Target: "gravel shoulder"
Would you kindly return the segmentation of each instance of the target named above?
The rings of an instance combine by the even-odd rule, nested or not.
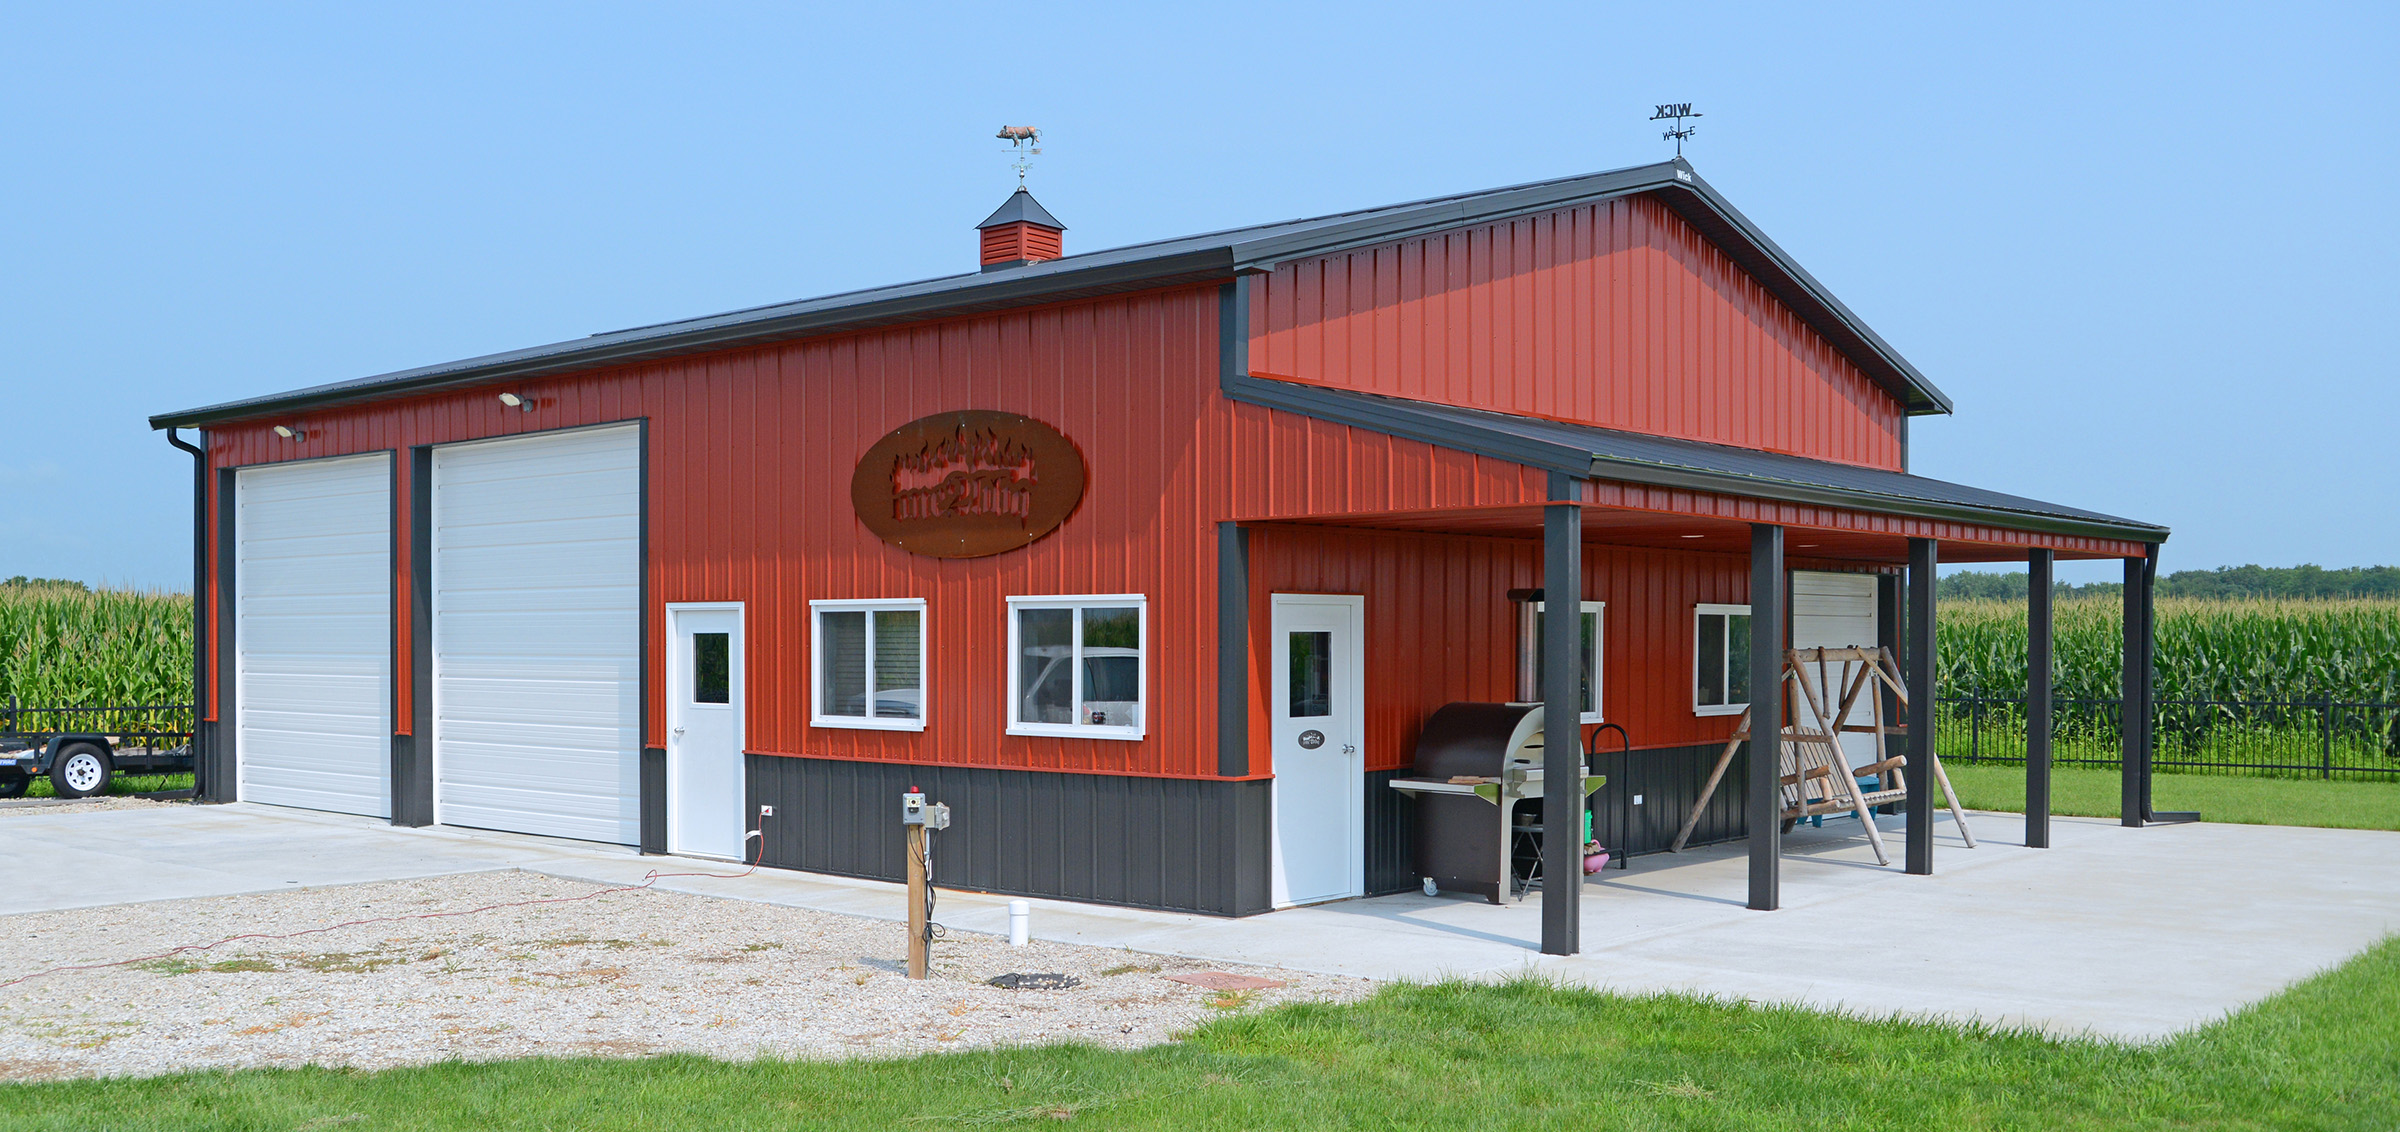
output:
[[[692,1052],[718,1057],[840,1058],[1066,1041],[1129,1049],[1166,1042],[1215,1015],[1297,1001],[1351,1001],[1373,993],[1370,980],[1192,961],[1120,950],[1041,942],[1013,949],[1004,938],[958,931],[934,943],[931,979],[913,983],[901,974],[906,931],[898,922],[644,889],[453,917],[356,925],[290,939],[254,939],[126,967],[52,974],[0,989],[0,1081],[155,1074],[204,1068],[318,1065],[372,1069],[439,1061]],[[112,962],[245,933],[282,934],[374,917],[411,916],[504,903],[582,896],[602,887],[514,870],[426,879],[0,916],[0,929],[23,971],[45,964]],[[1229,994],[1165,978],[1208,969],[1281,981],[1285,986]],[[1060,971],[1083,985],[1060,991],[1012,991],[985,985],[991,976]]]

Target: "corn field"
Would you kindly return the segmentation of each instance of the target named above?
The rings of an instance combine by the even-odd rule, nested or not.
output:
[[[2319,601],[2174,599],[2157,600],[2157,767],[2176,770],[2387,778],[2400,774],[2400,601],[2377,599]],[[1937,736],[1944,759],[2013,761],[2022,758],[2025,728],[2022,701],[2027,686],[2025,606],[2020,602],[1962,601],[1942,605],[1938,633],[1944,712]],[[2061,601],[2054,610],[2056,750],[2061,763],[2116,764],[2123,611],[2116,597]]]
[[[0,585],[0,705],[11,695],[27,707],[171,705],[191,702],[191,600],[188,595],[38,585]],[[111,730],[178,729],[164,717],[156,721],[126,721]]]

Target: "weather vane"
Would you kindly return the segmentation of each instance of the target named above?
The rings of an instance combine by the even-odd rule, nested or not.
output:
[[[1662,133],[1662,139],[1673,140],[1676,144],[1676,156],[1681,158],[1683,142],[1696,134],[1696,127],[1684,125],[1684,120],[1688,118],[1695,119],[1704,115],[1692,109],[1692,103],[1656,104],[1651,121],[1673,120],[1674,126]]]
[[[1040,143],[1041,137],[1039,128],[1028,126],[1002,126],[996,136],[1000,139],[1009,142],[1013,156],[1012,165],[1019,178],[1019,187],[1024,188],[1025,179],[1033,158],[1041,154]]]

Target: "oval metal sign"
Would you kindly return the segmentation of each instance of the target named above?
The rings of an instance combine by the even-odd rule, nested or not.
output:
[[[1298,737],[1298,743],[1304,749],[1312,750],[1317,749],[1323,745],[1325,738],[1321,731],[1312,729],[1302,732]]]
[[[857,464],[850,492],[860,521],[883,540],[914,553],[943,558],[971,558],[999,554],[1028,545],[1057,528],[1077,507],[1085,489],[1086,466],[1075,445],[1050,425],[1027,417],[998,411],[962,410],[921,418],[899,428],[871,446]]]

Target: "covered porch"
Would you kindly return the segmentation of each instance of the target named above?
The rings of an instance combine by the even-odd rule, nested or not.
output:
[[[1574,592],[1578,602],[1548,601],[1541,606],[1538,700],[1546,734],[1577,734],[1585,749],[1551,743],[1543,754],[1542,804],[1551,813],[1578,812],[1587,751],[1607,753],[1580,702],[1579,602],[1590,599],[1588,555],[1637,551],[1740,563],[1747,576],[1747,688],[1783,688],[1783,660],[1792,643],[1791,570],[1874,575],[1881,645],[1898,658],[1910,699],[1887,753],[1905,756],[1905,802],[1892,824],[1907,875],[1932,875],[1939,841],[1932,768],[1935,737],[1937,568],[1944,562],[2024,562],[2031,579],[2027,799],[2020,842],[2031,850],[2049,847],[2051,572],[2058,559],[2120,559],[2125,577],[2123,826],[2192,818],[2153,812],[2149,799],[2153,584],[2163,527],[1891,471],[1251,378],[1247,400],[1544,469],[1550,490],[1543,502],[1399,512],[1290,515],[1221,527],[1221,658],[1244,656],[1250,627],[1232,614],[1253,609],[1249,547],[1253,533],[1302,530],[1404,533],[1441,539],[1505,540],[1539,549],[1534,598]],[[1783,907],[1786,858],[1779,760],[1745,752],[1732,766],[1741,786],[1742,905],[1762,912]],[[1559,956],[1582,951],[1584,885],[1554,885],[1541,899],[1540,950]],[[1540,852],[1544,877],[1581,877],[1582,845],[1574,838],[1549,838]],[[1852,823],[1830,821],[1803,840],[1839,857],[1836,834],[1864,844]],[[1248,704],[1220,702],[1220,720],[1247,714]]]

